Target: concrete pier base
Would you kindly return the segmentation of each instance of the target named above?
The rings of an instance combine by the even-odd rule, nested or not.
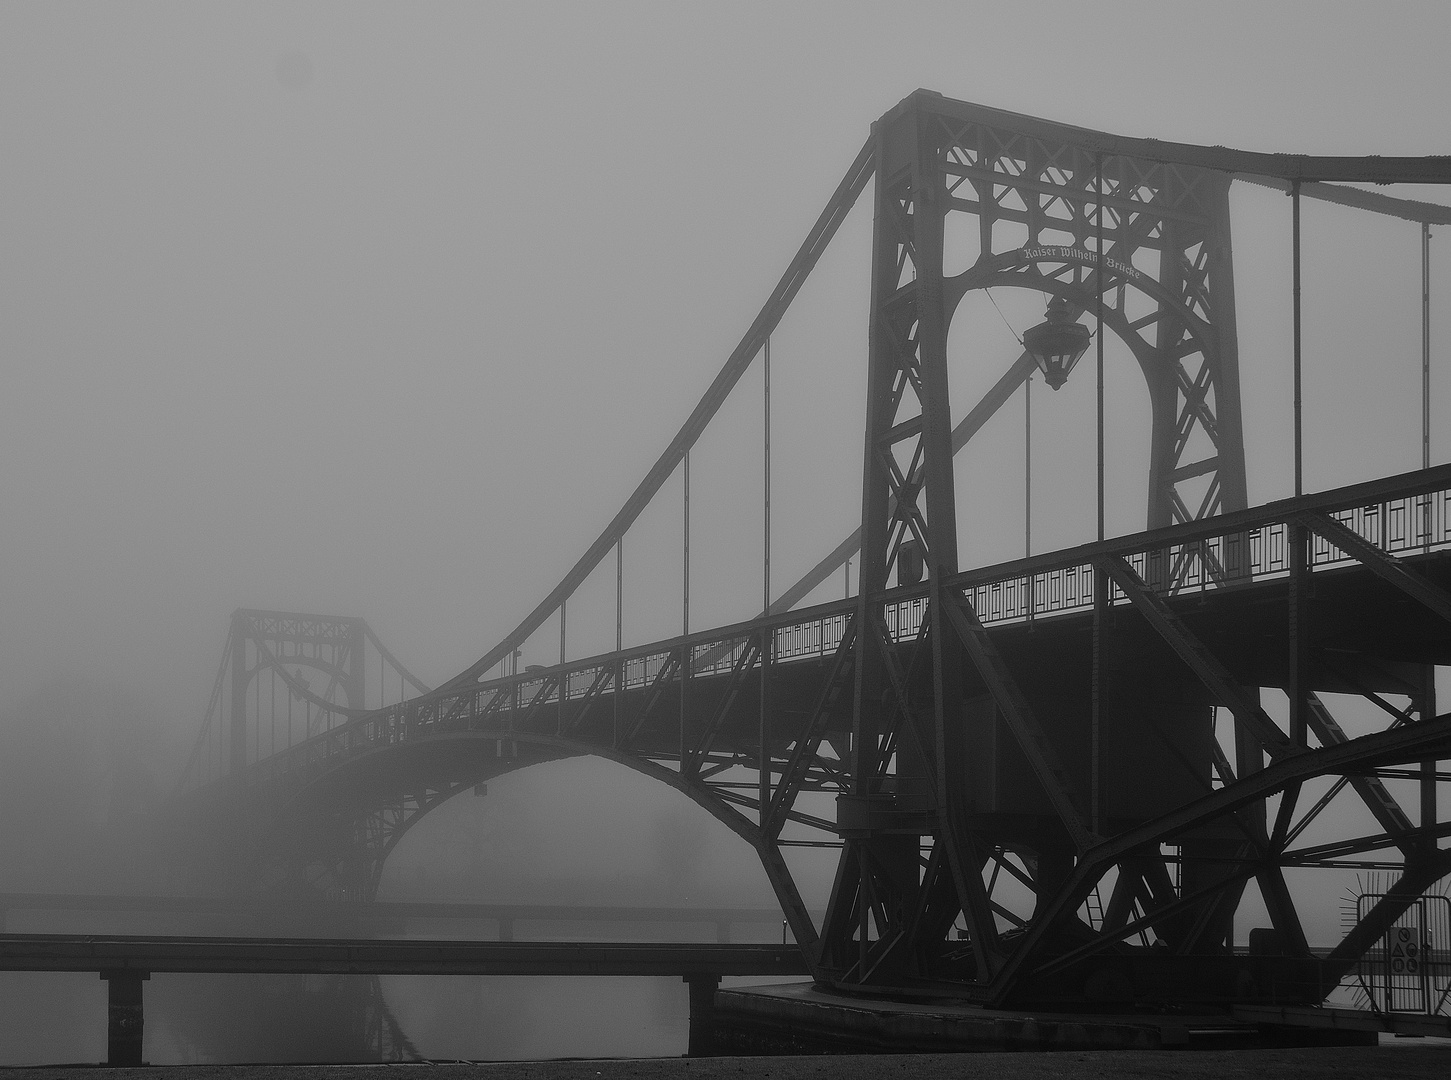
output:
[[[142,1051],[144,1030],[143,983],[150,978],[149,973],[132,969],[101,970],[100,976],[108,985],[107,1030],[107,1066],[138,1066],[144,1064]]]
[[[695,974],[682,977],[689,990],[689,1027],[687,1057],[708,1057],[717,1054],[716,1029],[716,998],[721,976],[712,974]]]

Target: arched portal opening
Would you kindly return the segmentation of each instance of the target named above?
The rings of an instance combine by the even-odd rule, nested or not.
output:
[[[1037,370],[1016,388],[955,457],[960,566],[964,568],[1014,560],[1028,553],[1059,549],[1094,539],[1096,524],[1096,341],[1091,341],[1087,353],[1058,390],[1051,389]],[[966,291],[954,312],[948,335],[952,421],[956,425],[986,397],[1023,354],[1022,332],[1043,320],[1049,294],[1009,283]],[[1145,528],[1153,421],[1152,403],[1139,359],[1110,324],[1105,341],[1106,533],[1116,535]],[[1081,316],[1080,323],[1097,331],[1091,308]]]

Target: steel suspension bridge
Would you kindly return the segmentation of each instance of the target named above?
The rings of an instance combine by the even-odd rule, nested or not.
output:
[[[180,806],[205,844],[253,851],[256,882],[368,901],[397,840],[432,807],[492,776],[545,761],[590,753],[678,789],[753,847],[818,985],[886,995],[952,997],[988,1006],[1315,1004],[1394,929],[1419,916],[1425,893],[1451,871],[1442,761],[1451,757],[1451,715],[1436,711],[1435,666],[1451,664],[1451,466],[1424,468],[1333,491],[1303,493],[1300,421],[1300,204],[1310,198],[1421,225],[1425,258],[1431,226],[1451,222],[1451,208],[1367,191],[1349,184],[1451,183],[1451,159],[1262,154],[1109,135],[917,92],[880,118],[766,303],[694,410],[616,516],[520,625],[469,668],[435,689],[418,682],[359,619],[238,610]],[[870,320],[860,526],[790,588],[773,593],[770,577],[770,338],[848,213],[873,181]],[[757,618],[636,645],[623,636],[623,539],[673,475],[684,479],[683,623],[689,628],[689,454],[749,368],[765,374],[764,584]],[[960,567],[954,459],[1033,372],[1058,386],[1093,349],[1098,368],[1098,538],[1094,542],[987,567]],[[1248,505],[1229,195],[1235,181],[1287,191],[1294,219],[1295,497]],[[1109,334],[1133,355],[1151,402],[1146,531],[1108,538],[1104,522],[1103,349]],[[965,296],[994,287],[1042,294],[1048,311],[983,399],[954,423],[948,405],[948,327]],[[1387,880],[1332,949],[1312,949],[1287,871],[1377,869]],[[568,656],[568,613],[583,583],[616,562],[616,648],[599,656]],[[789,860],[797,845],[840,849],[826,914],[813,919]],[[853,557],[860,560],[856,595],[807,607],[802,602]],[[947,273],[943,237],[965,219],[979,247],[967,270]],[[558,625],[559,662],[518,672],[518,650]],[[1353,734],[1325,696],[1359,696],[1384,722]],[[1270,922],[1236,949],[1235,922],[1254,885]],[[1310,843],[1316,826],[1349,819],[1372,825]],[[1289,715],[1271,717],[1263,689],[1284,691]]]

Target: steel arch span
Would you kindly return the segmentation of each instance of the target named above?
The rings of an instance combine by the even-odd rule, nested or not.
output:
[[[609,758],[677,788],[753,845],[819,982],[875,993],[952,995],[987,1005],[1207,1005],[1318,1002],[1430,885],[1451,870],[1439,761],[1451,755],[1451,717],[1435,709],[1434,666],[1451,663],[1451,469],[1444,466],[1254,508],[1247,507],[1228,191],[1238,179],[1424,224],[1451,222],[1451,209],[1342,187],[1339,182],[1451,182],[1451,160],[1270,155],[1122,138],[916,92],[881,118],[766,304],[702,400],[629,500],[564,579],[507,638],[443,687],[374,707],[337,709],[340,722],[266,755],[232,754],[230,774],[185,796],[232,819],[270,822],[341,889],[368,896],[392,843],[435,804],[491,774],[585,752]],[[753,620],[576,660],[565,658],[565,606],[656,495],[756,358],[852,205],[875,177],[861,527]],[[968,291],[994,286],[1035,289],[1124,340],[1145,375],[1153,411],[1145,532],[986,568],[959,567],[953,459],[1034,367],[1025,353],[954,427],[948,404],[947,336],[953,313]],[[1391,868],[1400,878],[1326,956],[1312,949],[1286,870]],[[821,925],[810,917],[784,854],[797,843],[840,847],[838,871]],[[559,621],[561,663],[519,674],[508,661],[552,617]],[[979,256],[960,274],[943,269],[947,222],[975,217]],[[1248,956],[1235,948],[1233,920],[1253,882],[1271,918]],[[1386,717],[1379,729],[1350,735],[1323,695],[1356,693]],[[860,550],[856,596],[803,609],[801,599]],[[1376,831],[1320,837],[1330,807],[1352,806]],[[1281,723],[1261,704],[1261,688],[1284,690],[1290,717]],[[1417,791],[1418,819],[1395,796],[1402,787]]]

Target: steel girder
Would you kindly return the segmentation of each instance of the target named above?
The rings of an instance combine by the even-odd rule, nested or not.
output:
[[[589,754],[617,762],[678,789],[753,845],[798,941],[809,948],[818,934],[781,853],[783,845],[835,845],[833,820],[796,804],[803,793],[836,792],[846,769],[836,750],[847,724],[854,629],[849,611],[838,610],[786,617],[743,634],[706,634],[614,657],[504,679],[458,692],[441,690],[333,729],[247,769],[244,788],[221,796],[249,806],[257,826],[251,843],[260,853],[272,849],[276,866],[306,868],[311,889],[366,898],[375,890],[383,861],[405,831],[452,794],[498,774],[559,758]],[[762,694],[779,710],[764,729],[759,721]],[[762,661],[768,639],[774,664]]]

